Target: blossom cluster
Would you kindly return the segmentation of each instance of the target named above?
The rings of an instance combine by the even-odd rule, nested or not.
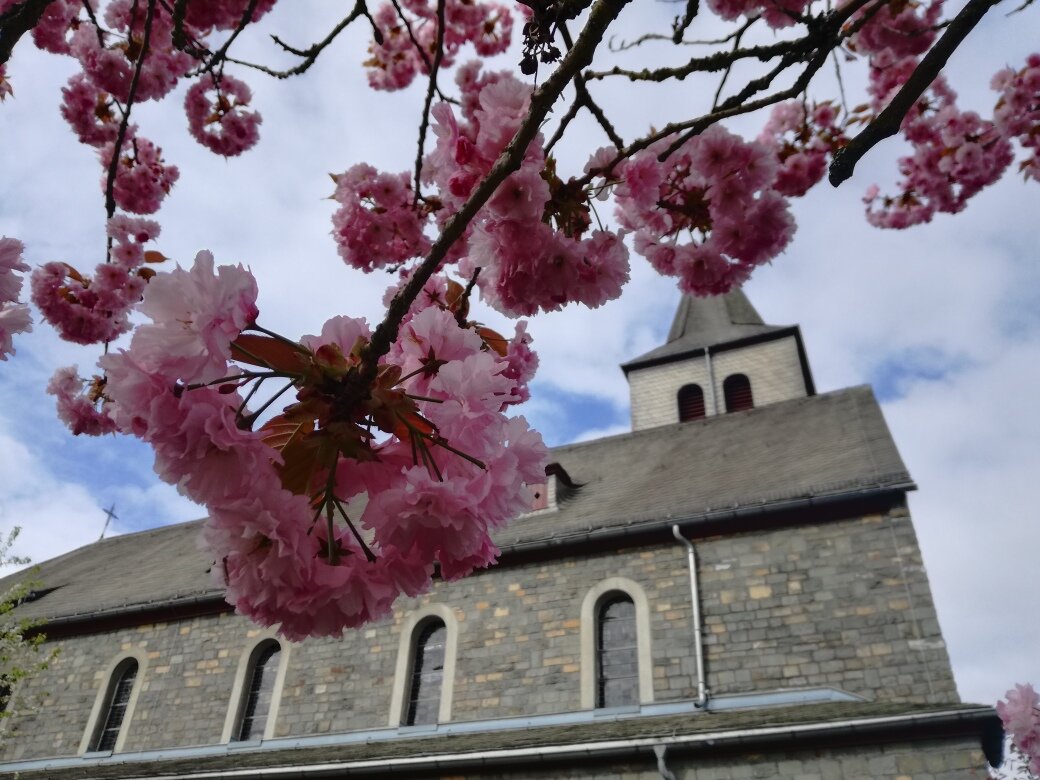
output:
[[[717,125],[686,142],[663,163],[658,158],[661,144],[634,155],[617,167],[620,181],[615,192],[618,218],[622,225],[635,231],[634,246],[660,273],[678,276],[682,290],[699,295],[722,293],[744,282],[755,267],[774,258],[789,243],[795,227],[785,198],[773,188],[778,173],[778,161],[770,148],[757,142],[747,142]]]
[[[628,252],[618,232],[591,230],[585,190],[570,190],[554,173],[554,162],[545,155],[540,133],[526,150],[519,169],[506,179],[457,241],[451,257],[464,277],[475,278],[483,299],[498,310],[514,316],[558,309],[567,303],[580,302],[592,308],[618,296],[629,275]],[[432,109],[435,146],[424,162],[424,181],[436,187],[436,193],[417,199],[407,174],[381,174],[367,166],[357,166],[337,177],[336,200],[341,204],[332,221],[341,256],[349,265],[366,270],[422,257],[430,246],[422,231],[430,220],[440,227],[466,202],[475,187],[489,172],[527,114],[531,88],[504,71],[482,74],[476,62],[460,67],[456,79],[462,93],[460,118],[449,103],[440,103]]]
[[[22,260],[23,244],[16,239],[0,236],[0,360],[6,361],[8,355],[15,352],[12,341],[13,336],[20,333],[31,331],[32,321],[28,305],[19,302],[23,281],[21,273],[29,270],[29,266]]]
[[[776,105],[757,140],[775,150],[779,165],[773,189],[786,197],[800,197],[823,178],[832,155],[848,141],[838,121],[838,112],[834,104],[828,101],[817,104],[809,108],[801,101],[790,101]]]
[[[147,281],[155,272],[144,263],[161,261],[162,255],[146,252],[143,245],[157,238],[161,229],[154,221],[122,215],[117,215],[108,221],[108,234],[112,242],[111,262],[102,262],[96,266],[93,276],[86,276],[70,265],[62,262],[47,262],[32,273],[32,299],[46,321],[54,327],[64,339],[77,344],[93,344],[111,341],[130,330],[129,313],[141,298]]]
[[[936,213],[956,213],[964,209],[969,199],[1001,177],[1014,156],[1005,129],[972,111],[963,111],[956,105],[956,94],[940,75],[905,116],[900,130],[913,152],[897,161],[901,177],[897,194],[882,196],[876,184],[865,192],[868,222],[878,227],[899,229],[930,221]],[[850,48],[869,57],[870,110],[875,114],[885,107],[917,67],[921,55],[928,50],[936,37],[944,0],[932,0],[928,3],[889,4],[876,8],[866,7],[852,18],[862,25],[850,39]],[[870,116],[864,115],[853,121],[866,121]]]
[[[370,87],[380,90],[397,90],[409,86],[418,73],[429,74],[436,53],[438,33],[437,0],[405,0],[399,4],[383,3],[373,16],[382,40],[373,41],[369,48],[370,58],[365,62]],[[510,45],[513,20],[511,13],[505,5],[474,0],[444,0],[444,27],[441,66],[451,66],[463,44],[472,44],[477,54],[486,57],[504,52]]]
[[[180,174],[176,167],[164,161],[159,146],[139,133],[137,125],[128,123],[118,151],[120,123],[132,102],[163,99],[185,78],[189,78],[207,49],[207,35],[237,28],[252,7],[251,22],[259,19],[275,5],[275,0],[193,0],[181,6],[183,17],[178,31],[171,4],[146,4],[128,0],[84,3],[79,0],[54,0],[47,5],[31,36],[40,49],[75,58],[80,68],[62,90],[61,113],[81,142],[97,149],[104,172],[101,178],[102,191],[108,191],[108,166],[118,157],[112,189],[116,206],[134,214],[154,214]],[[215,72],[207,68],[188,92],[184,103],[191,135],[201,144],[223,157],[237,155],[257,143],[260,114],[248,109],[251,96],[246,84],[223,73],[223,65]],[[12,91],[0,65],[0,99]],[[4,0],[0,8],[16,5],[15,0]]]
[[[996,709],[1013,746],[1019,750],[1027,762],[1029,771],[1036,776],[1040,776],[1040,696],[1030,684],[1020,684],[1006,693],[1005,700],[998,703]]]
[[[1017,139],[1023,147],[1031,151],[1033,155],[1020,164],[1020,169],[1026,177],[1040,181],[1040,54],[1032,54],[1027,59],[1026,65],[1022,70],[1004,69],[993,76],[992,87],[1001,93],[994,114],[995,127],[1007,137]]]
[[[462,286],[438,276],[431,280],[407,316],[389,353],[380,360],[375,384],[366,392],[351,395],[371,333],[364,320],[339,315],[326,322],[320,333],[295,342],[243,332],[257,329],[256,281],[242,266],[215,267],[211,254],[203,252],[190,269],[157,274],[148,286],[138,310],[152,321],[137,328],[128,348],[101,358],[104,384],[94,383],[83,402],[74,368],[61,371],[51,382],[64,417],[77,421],[85,433],[98,422],[85,407],[96,396],[105,400],[100,413],[117,430],[135,435],[154,447],[157,474],[210,511],[204,535],[217,563],[214,572],[239,612],[292,638],[332,634],[386,615],[399,594],[416,595],[428,589],[435,565],[447,580],[492,563],[498,553],[490,533],[531,505],[526,485],[543,481],[547,450],[523,417],[504,414],[524,397],[536,364],[523,328],[509,341],[462,318]],[[251,381],[280,380],[296,392],[295,400],[258,427],[242,391]],[[351,502],[365,494],[369,500],[355,513]],[[370,432],[374,426],[386,435],[378,440]]]

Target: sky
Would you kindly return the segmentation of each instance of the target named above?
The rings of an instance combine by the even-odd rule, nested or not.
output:
[[[877,147],[841,189],[822,185],[793,205],[799,231],[786,252],[754,276],[745,289],[767,323],[801,325],[818,392],[871,383],[918,489],[909,503],[961,695],[967,701],[994,702],[1015,682],[1040,682],[1040,613],[1036,599],[1040,528],[1033,489],[1040,471],[1040,264],[1037,219],[1040,188],[1012,174],[977,197],[965,212],[908,231],[882,232],[865,224],[860,197],[869,183],[892,184],[901,143],[894,139]],[[365,30],[348,31],[303,78],[284,83],[241,71],[264,118],[259,146],[239,159],[219,159],[190,140],[180,106],[183,88],[163,104],[135,108],[142,135],[158,142],[183,174],[160,212],[160,251],[186,265],[200,248],[213,251],[218,262],[247,264],[259,279],[261,324],[288,335],[318,332],[323,321],[338,312],[378,320],[387,277],[346,269],[329,237],[332,183],[327,175],[363,161],[389,171],[409,170],[414,158],[420,88],[389,95],[368,90],[359,64],[365,57]],[[76,363],[87,374],[99,351],[63,343],[43,324],[32,335],[16,340],[18,355],[0,366],[0,530],[22,527],[18,551],[40,561],[98,539],[111,505],[117,514],[108,535],[199,518],[204,513],[154,476],[148,447],[130,439],[70,437],[42,389],[55,368]],[[16,95],[0,106],[0,234],[22,239],[31,265],[59,259],[88,271],[103,258],[103,203],[95,154],[77,143],[57,113],[60,87],[74,70],[71,61],[39,53],[22,43],[8,69]],[[525,413],[552,445],[629,430],[628,387],[617,365],[662,343],[680,296],[673,281],[658,276],[634,254],[631,280],[621,298],[593,311],[580,306],[534,318],[529,328],[542,363]],[[998,6],[947,69],[964,106],[991,111],[990,75],[1004,65],[1019,65],[1030,51],[1029,10],[1008,20]],[[591,87],[628,140],[710,96],[714,82],[694,82],[638,92],[616,82]],[[316,40],[336,21],[327,3],[294,14],[284,2],[263,25],[300,45]],[[666,32],[677,5],[637,0],[622,19],[621,39],[650,30]],[[574,173],[605,139],[584,119],[560,148],[561,169]],[[239,57],[280,61],[262,35],[241,36]],[[677,54],[664,47],[618,55],[638,63],[675,61]],[[506,327],[502,317],[478,305],[476,313],[492,326]],[[833,79],[825,74],[813,97],[833,97]],[[729,125],[753,136],[765,117]],[[858,77],[849,68],[845,85],[854,92]]]

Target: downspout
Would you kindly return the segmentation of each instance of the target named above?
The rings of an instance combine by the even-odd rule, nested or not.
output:
[[[668,769],[666,762],[667,754],[667,745],[663,744],[654,745],[653,749],[657,762],[657,770],[663,780],[679,780],[672,771]]]
[[[705,347],[704,355],[708,380],[710,408],[710,415],[718,415],[713,368],[710,356],[710,347]]]
[[[672,526],[673,536],[679,541],[686,546],[690,584],[697,683],[697,696],[696,707],[701,710],[706,707],[709,695],[705,680],[703,652],[703,640],[700,609],[696,554],[693,544],[681,534],[679,524]]]

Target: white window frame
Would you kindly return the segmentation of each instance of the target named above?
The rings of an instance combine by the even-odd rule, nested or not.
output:
[[[611,577],[602,581],[589,590],[582,601],[581,610],[581,709],[596,709],[597,674],[596,641],[600,608],[614,594],[619,593],[631,599],[635,608],[637,650],[639,705],[645,705],[654,702],[652,657],[649,602],[643,587],[631,579],[620,577]]]
[[[269,739],[274,736],[278,713],[284,685],[290,652],[290,644],[277,637],[274,631],[269,631],[258,637],[243,649],[237,668],[222,734],[221,742],[225,744],[235,742],[234,736],[240,728],[253,671],[256,661],[264,649],[271,644],[277,644],[279,648],[277,669],[272,694],[271,703],[264,729],[262,739]]]
[[[147,667],[147,658],[145,652],[137,648],[118,654],[110,663],[100,678],[102,683],[97,692],[79,748],[78,754],[82,755],[92,751],[91,746],[108,717],[112,697],[118,682],[114,675],[130,660],[134,660],[137,664],[136,674],[116,742],[111,752],[115,754],[123,751],[126,742]]]
[[[393,728],[408,727],[405,722],[407,715],[417,641],[424,626],[433,619],[441,620],[446,630],[445,655],[437,723],[445,723],[451,720],[458,640],[458,621],[452,608],[443,604],[431,604],[412,612],[402,626],[393,685],[388,725]]]

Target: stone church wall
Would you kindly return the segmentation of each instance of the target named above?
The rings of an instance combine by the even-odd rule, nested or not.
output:
[[[387,728],[402,628],[412,610],[431,604],[444,604],[457,620],[458,636],[451,720],[458,721],[581,710],[582,602],[591,589],[612,576],[632,580],[644,590],[648,602],[653,698],[656,702],[692,698],[696,694],[685,548],[678,543],[500,567],[452,584],[439,583],[429,596],[401,603],[393,619],[334,639],[309,641],[290,647],[274,733],[276,737]],[[872,699],[955,702],[957,696],[912,527],[904,510],[802,527],[697,540],[708,682],[713,695],[830,685]],[[106,683],[105,672],[121,654],[134,653],[141,661],[139,694],[128,724],[124,752],[221,742],[236,671],[247,650],[267,635],[240,617],[226,614],[59,640],[60,654],[50,669],[31,682],[32,691],[45,692],[41,711],[12,725],[19,732],[0,736],[0,761],[77,753],[97,694]]]

